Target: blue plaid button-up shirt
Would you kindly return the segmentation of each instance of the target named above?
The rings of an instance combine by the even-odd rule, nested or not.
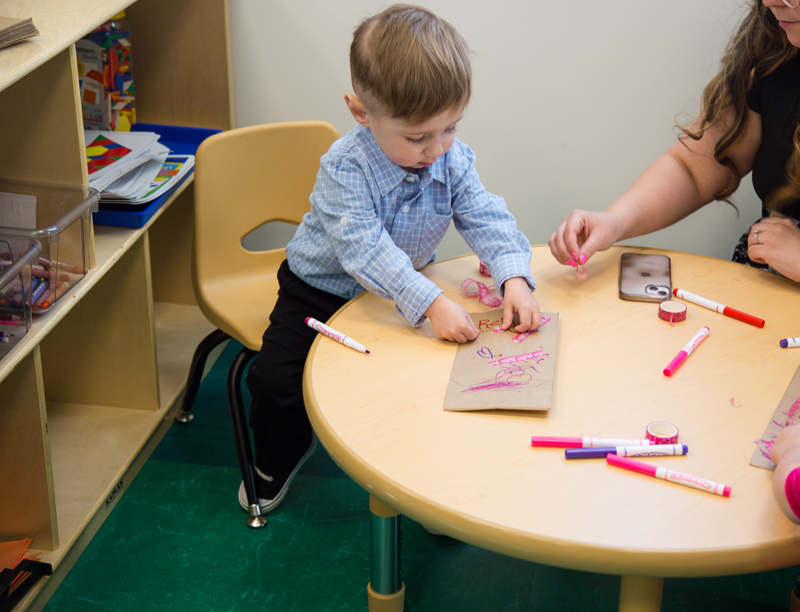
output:
[[[311,200],[311,207],[285,251],[291,271],[311,286],[348,299],[366,290],[394,301],[402,315],[415,326],[423,324],[425,310],[442,291],[417,270],[435,259],[436,250],[452,219],[457,230],[480,259],[487,264],[499,291],[507,278],[524,277],[533,291],[535,284],[530,269],[531,247],[525,235],[517,229],[514,217],[508,212],[503,199],[486,192],[474,167],[474,152],[457,139],[449,151],[428,168],[419,169],[418,174],[409,173],[389,160],[379,147],[368,129],[358,124],[349,134],[337,141],[323,157]]]

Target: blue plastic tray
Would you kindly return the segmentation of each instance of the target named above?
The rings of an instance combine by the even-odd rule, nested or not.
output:
[[[119,210],[120,205],[116,204],[106,207],[100,202],[98,211],[93,213],[93,222],[97,225],[108,225],[133,228],[141,228],[147,223],[172,195],[193,173],[193,169],[168,191],[158,198],[146,204],[145,208],[133,207],[129,210]],[[180,155],[194,155],[201,142],[208,137],[221,131],[217,129],[198,128],[141,123],[132,126],[132,131],[145,131],[154,132],[160,135],[159,142],[170,148],[171,154]]]

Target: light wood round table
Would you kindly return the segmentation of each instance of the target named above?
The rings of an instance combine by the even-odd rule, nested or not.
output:
[[[304,387],[308,414],[322,445],[347,474],[369,493],[373,516],[371,610],[402,609],[404,588],[399,581],[399,542],[392,516],[404,514],[431,528],[473,545],[534,562],[622,577],[619,611],[660,611],[663,577],[702,577],[766,571],[800,563],[800,529],[782,515],[771,494],[772,472],[748,465],[756,445],[800,363],[800,350],[779,348],[780,338],[800,336],[800,286],[777,275],[716,259],[677,252],[615,246],[589,261],[587,281],[578,281],[573,269],[556,263],[546,246],[535,246],[531,264],[541,311],[559,313],[558,345],[552,408],[544,412],[444,412],[443,404],[457,345],[436,339],[429,322],[413,329],[391,303],[366,292],[350,302],[331,319],[330,325],[367,346],[367,356],[321,336],[315,342],[306,365]],[[562,448],[531,448],[531,435],[644,438],[646,426],[655,420],[676,424],[689,455],[641,459],[646,462],[729,485],[733,494],[726,498],[607,465],[603,459],[566,460]],[[618,261],[623,252],[661,253],[671,257],[673,285],[766,320],[762,329],[690,303],[686,320],[673,325],[658,318],[658,305],[618,299]],[[476,256],[465,256],[430,265],[422,272],[471,313],[489,309],[461,291],[464,278],[480,279]],[[662,370],[702,326],[709,326],[709,336],[670,379]]]

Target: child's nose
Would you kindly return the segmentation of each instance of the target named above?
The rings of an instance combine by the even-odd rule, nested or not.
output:
[[[444,154],[444,144],[442,140],[436,140],[431,143],[429,149],[429,153],[433,156],[438,157]]]

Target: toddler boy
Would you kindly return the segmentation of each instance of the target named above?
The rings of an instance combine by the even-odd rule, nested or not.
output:
[[[435,252],[451,221],[475,253],[488,266],[504,302],[503,330],[512,326],[514,315],[519,315],[518,333],[539,328],[541,319],[530,268],[531,248],[502,199],[487,192],[478,179],[472,150],[455,138],[456,126],[463,117],[471,95],[471,69],[467,44],[451,25],[421,7],[394,5],[358,25],[349,51],[353,92],[344,99],[357,125],[322,157],[310,208],[286,249],[286,258],[278,274],[281,290],[260,350],[245,379],[253,397],[250,420],[255,442],[256,487],[262,512],[272,511],[282,500],[294,475],[317,444],[304,409],[302,379],[306,357],[317,332],[305,325],[306,316],[324,322],[346,302],[365,290],[394,301],[399,312],[415,327],[430,319],[436,337],[465,344],[479,334],[466,310],[448,298],[417,270],[434,260]],[[243,485],[238,493],[241,506],[248,508]]]

